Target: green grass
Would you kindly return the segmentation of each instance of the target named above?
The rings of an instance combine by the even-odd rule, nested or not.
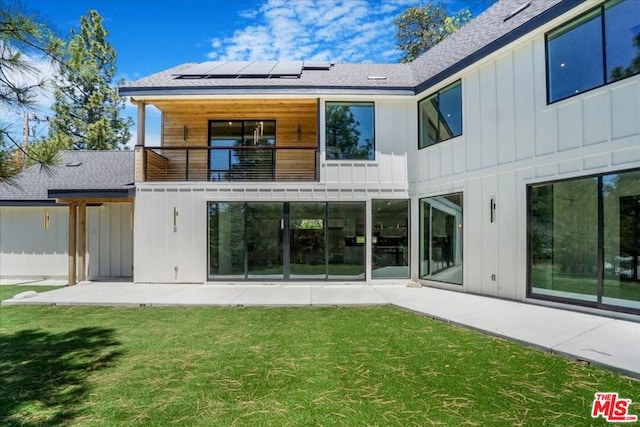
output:
[[[0,301],[10,299],[15,295],[23,292],[30,291],[34,291],[39,293],[46,292],[52,290],[59,289],[61,286],[40,286],[27,283],[19,285],[0,285]]]
[[[448,426],[479,425],[487,426],[550,425],[565,426],[608,425],[603,419],[591,420],[590,410],[595,391],[615,391],[632,400],[631,413],[640,415],[640,382],[619,375],[390,307],[330,308],[134,308],[15,306],[0,308],[0,425],[174,425],[269,426],[346,425]]]

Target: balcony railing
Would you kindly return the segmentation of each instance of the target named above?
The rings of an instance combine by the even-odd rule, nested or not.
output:
[[[304,181],[318,181],[318,156],[316,148],[300,147],[254,146],[239,146],[235,147],[162,147],[144,149],[143,168],[145,181],[287,181],[291,182]]]

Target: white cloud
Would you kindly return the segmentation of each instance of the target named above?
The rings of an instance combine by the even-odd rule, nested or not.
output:
[[[251,25],[236,30],[230,37],[211,39],[211,51],[206,57],[215,60],[301,60],[310,59],[343,62],[397,62],[400,56],[395,46],[395,28],[392,20],[408,6],[415,3],[415,0],[299,0],[295,1],[275,0],[265,0],[259,9],[239,12],[240,17],[253,20]]]

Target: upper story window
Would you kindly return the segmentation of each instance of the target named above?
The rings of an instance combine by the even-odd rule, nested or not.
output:
[[[326,160],[374,160],[375,141],[374,134],[374,103],[370,102],[326,102],[325,107],[326,149]]]
[[[640,2],[636,0],[609,0],[592,10],[576,18],[547,34],[547,79],[548,102],[551,103],[617,80],[640,73]]]
[[[419,149],[462,135],[462,104],[461,81],[457,81],[435,93],[420,101],[418,105],[419,113]]]

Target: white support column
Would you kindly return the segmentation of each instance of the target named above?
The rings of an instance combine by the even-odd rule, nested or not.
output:
[[[145,146],[146,118],[146,103],[143,101],[137,101],[138,110],[137,125],[137,139],[136,146]]]

